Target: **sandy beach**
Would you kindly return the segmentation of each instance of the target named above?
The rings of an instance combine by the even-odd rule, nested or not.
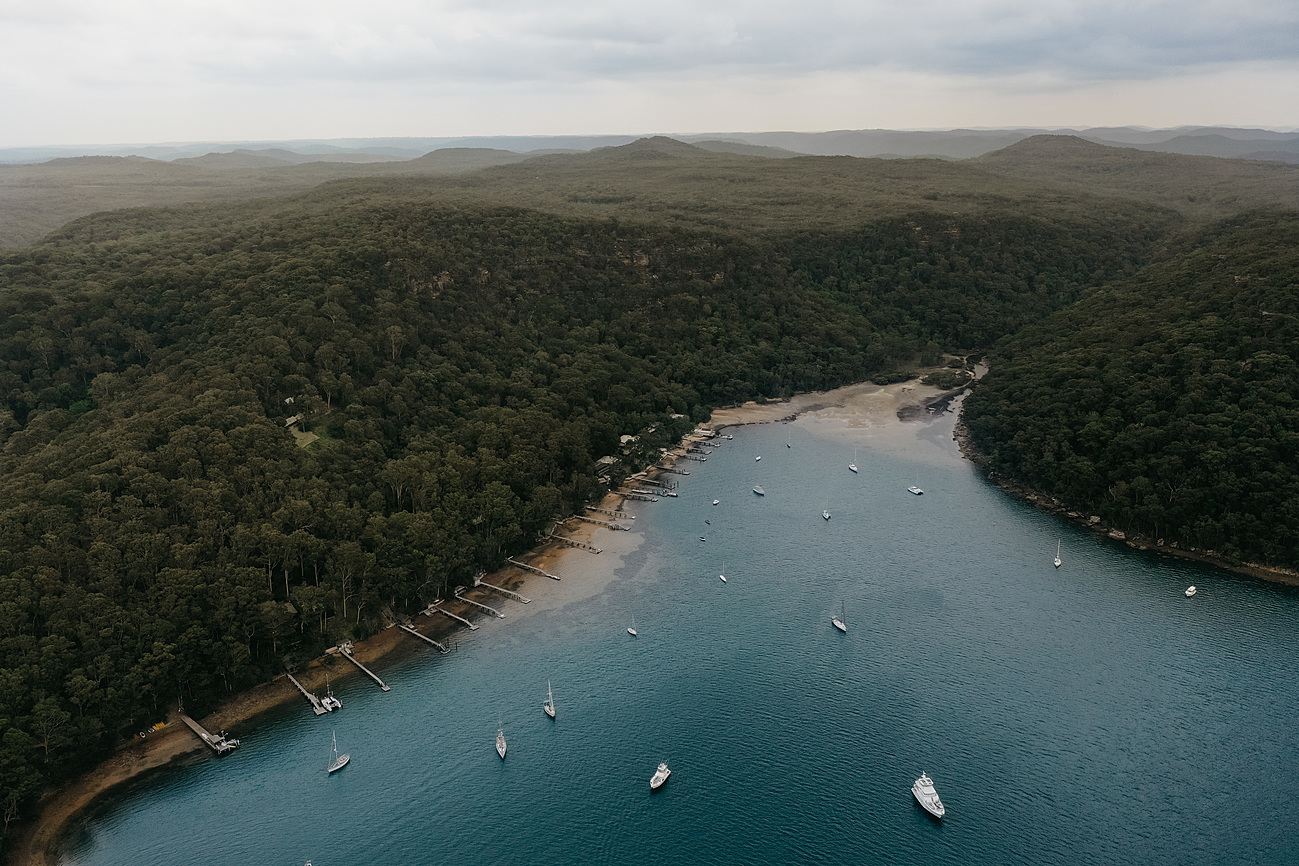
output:
[[[855,445],[888,451],[904,450],[922,459],[927,449],[917,429],[943,416],[925,412],[925,407],[950,394],[912,381],[884,386],[862,383],[830,391],[801,394],[783,402],[752,403],[716,410],[705,427],[716,430],[737,425],[795,421],[817,435],[842,440],[848,450]],[[484,582],[517,592],[531,599],[524,605],[483,586],[468,590],[464,596],[503,611],[511,618],[531,616],[600,594],[613,580],[624,558],[641,544],[641,532],[614,531],[601,524],[571,518],[556,529],[556,534],[601,548],[600,554],[551,540],[517,559],[563,577],[559,582],[511,565],[483,578]],[[72,822],[91,804],[114,789],[178,760],[204,752],[205,746],[173,713],[165,727],[143,740],[134,740],[89,772],[45,794],[39,815],[15,840],[10,862],[15,866],[54,866],[59,840]],[[307,702],[285,676],[281,676],[231,698],[212,714],[197,721],[210,731],[229,730],[238,737],[240,728],[270,710],[292,702]],[[429,653],[440,659],[435,649],[392,626],[355,645],[354,656],[367,665],[393,653]],[[327,678],[334,684],[365,676],[344,660],[324,656],[294,674],[308,689],[323,695]],[[448,617],[419,615],[412,621],[416,629],[438,641],[470,639],[463,626]],[[480,625],[491,624],[491,615],[462,601],[450,600],[443,607]],[[951,459],[955,450],[948,434],[932,444],[934,458]],[[623,497],[609,493],[599,506],[612,512],[624,509]],[[634,517],[619,518],[589,511],[590,517],[634,527]]]

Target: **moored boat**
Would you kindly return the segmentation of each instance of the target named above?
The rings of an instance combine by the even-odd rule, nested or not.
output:
[[[753,492],[757,495],[761,496],[765,496],[765,490],[760,486],[753,486]]]
[[[653,775],[650,781],[650,786],[652,791],[660,788],[667,780],[671,773],[666,763],[660,763],[656,771]]]
[[[1193,584],[1186,589],[1185,594],[1187,597],[1191,597],[1195,595],[1197,591],[1196,587]]]
[[[550,719],[556,719],[553,695],[553,693],[550,682],[548,680],[548,699],[543,705],[543,710]]]
[[[906,489],[910,492],[916,495],[923,495],[923,490],[916,486],[911,486]]]
[[[841,601],[841,614],[838,616],[832,616],[832,623],[839,631],[846,633],[846,607]]]
[[[918,803],[928,812],[935,817],[941,819],[945,814],[945,808],[938,796],[932,780],[924,772],[913,784],[912,791]]]
[[[350,760],[350,754],[346,754],[339,755],[337,745],[336,734],[333,734],[332,757],[330,764],[328,766],[327,771],[330,775],[348,764]]]
[[[1058,541],[1057,549],[1057,553],[1053,561],[1054,567],[1058,568],[1062,565],[1062,561],[1060,555],[1060,542]]]
[[[506,740],[503,734],[503,727],[498,727],[498,733],[495,744],[496,751],[502,760],[506,758],[507,745]]]

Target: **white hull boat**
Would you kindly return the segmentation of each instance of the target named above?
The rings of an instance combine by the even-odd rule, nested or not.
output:
[[[1186,597],[1191,597],[1197,594],[1197,588],[1193,585],[1187,588],[1185,592]]]
[[[498,728],[498,734],[496,738],[495,748],[497,753],[502,760],[504,760],[506,756],[507,746],[506,740],[503,734],[503,728]]]
[[[912,791],[918,803],[931,815],[940,819],[945,816],[945,809],[935,789],[932,779],[930,779],[924,772],[913,784]]]
[[[832,616],[832,623],[834,627],[844,633],[846,633],[846,614],[845,609],[841,603],[841,614],[836,617]]]
[[[545,704],[543,704],[543,710],[548,717],[552,719],[556,718],[553,697],[553,693],[550,682],[548,680],[548,698]]]
[[[650,781],[650,786],[652,791],[657,790],[666,782],[671,772],[666,763],[660,763],[656,771],[653,775]]]
[[[1053,561],[1054,567],[1059,568],[1062,564],[1060,553],[1060,543],[1058,540],[1057,553]]]
[[[911,486],[906,489],[910,492],[915,495],[923,495],[923,490],[915,486]]]
[[[331,774],[339,770],[348,764],[350,760],[350,754],[345,754],[339,755],[337,746],[336,735],[333,735],[332,756],[330,764],[328,765],[327,772]]]

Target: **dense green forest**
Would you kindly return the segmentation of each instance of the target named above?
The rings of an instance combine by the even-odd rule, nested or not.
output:
[[[1039,468],[1047,450],[1080,490],[1134,503],[1133,517],[1101,510],[1109,519],[1192,542],[1211,528],[1192,513],[1197,488],[1179,487],[1189,531],[1156,514],[1138,477],[1109,476],[1120,451],[1086,452],[1130,438],[1147,442],[1147,461],[1174,452],[1133,432],[1126,406],[1145,367],[1119,356],[1172,322],[1180,335],[1160,337],[1184,377],[1143,387],[1163,403],[1136,419],[1186,439],[1204,427],[1257,430],[1257,446],[1221,457],[1237,477],[1294,456],[1280,403],[1254,403],[1234,421],[1172,428],[1176,387],[1226,400],[1243,373],[1291,387],[1294,223],[1264,214],[1213,228],[1175,196],[1094,195],[1078,183],[1014,179],[1007,166],[824,158],[761,160],[657,141],[585,155],[545,157],[456,176],[345,178],[290,197],[117,210],[76,219],[33,246],[0,254],[0,809],[6,831],[45,786],[85,768],[182,698],[196,713],[343,638],[363,636],[533,544],[551,521],[599,495],[598,458],[620,457],[614,477],[641,467],[718,405],[892,376],[950,353],[998,349],[986,384],[972,401],[971,430],[999,468],[1073,497]],[[1043,386],[1074,394],[1081,420],[1024,399],[1049,368]],[[1207,546],[1240,551],[1241,519],[1223,517]],[[1166,293],[1139,334],[1118,328],[1158,292]],[[1052,340],[1093,333],[1070,368]],[[1296,174],[1247,188],[1290,194]],[[1275,560],[1295,556],[1292,544],[1273,532]],[[1033,174],[1041,174],[1040,143],[1027,142]],[[1182,299],[1188,286],[1205,286],[1197,307]],[[1080,454],[1103,481],[1082,481]],[[618,445],[621,434],[641,436],[630,453]],[[1112,379],[1091,375],[1103,361]]]
[[[1151,541],[1211,550],[1226,558],[1294,567],[1299,556],[1299,215],[1264,213],[1235,218],[1195,239],[1186,254],[1145,269],[1138,278],[1094,292],[1075,306],[1028,327],[1000,345],[989,359],[990,372],[966,403],[964,416],[972,439],[994,469],[1056,496],[1070,506]]]

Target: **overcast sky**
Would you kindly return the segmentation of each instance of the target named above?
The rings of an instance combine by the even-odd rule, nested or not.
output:
[[[1228,125],[1299,128],[1299,0],[664,0],[29,0],[0,0],[0,146],[246,139],[920,128]]]

